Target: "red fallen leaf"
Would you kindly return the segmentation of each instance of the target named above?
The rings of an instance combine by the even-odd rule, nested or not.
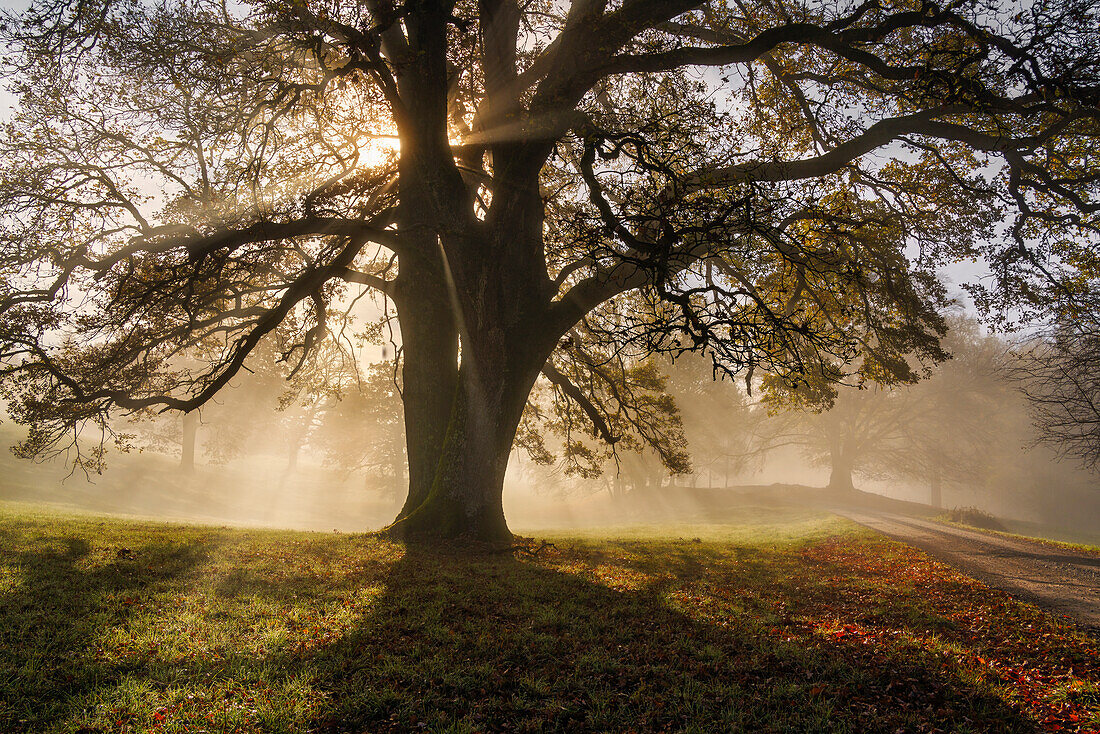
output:
[[[826,686],[822,684],[818,684],[810,688],[809,692],[811,696],[815,696],[819,695],[826,690]]]

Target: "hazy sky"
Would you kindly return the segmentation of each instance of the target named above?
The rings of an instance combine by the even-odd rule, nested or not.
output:
[[[989,273],[988,269],[984,263],[957,263],[941,270],[941,275],[949,285],[949,291],[951,295],[962,303],[968,312],[974,313],[973,304],[959,286],[960,283],[971,281]],[[9,118],[14,99],[4,84],[0,89],[0,122]],[[18,10],[29,5],[28,0],[0,0],[0,11],[9,11]]]
[[[8,92],[5,84],[5,88],[0,88],[0,120],[7,119],[8,114],[12,103],[12,97]],[[0,0],[0,12],[4,12],[16,10],[25,7],[28,3],[19,0]]]

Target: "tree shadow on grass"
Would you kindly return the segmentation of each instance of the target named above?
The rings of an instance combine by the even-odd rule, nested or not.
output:
[[[941,661],[914,654],[901,658],[850,646],[809,647],[781,639],[761,616],[750,613],[712,619],[693,618],[671,608],[651,578],[630,590],[615,590],[592,578],[507,558],[475,558],[411,550],[389,572],[384,590],[359,628],[324,648],[282,658],[277,664],[290,672],[306,671],[331,704],[309,727],[329,732],[432,731],[625,731],[854,731],[1035,731],[1035,723],[991,693],[964,681]],[[669,571],[694,570],[694,560],[670,558]],[[613,585],[617,565],[605,568]]]
[[[0,595],[0,694],[0,731],[73,731],[90,701],[114,707],[123,677],[144,682],[149,706],[184,691],[196,696],[161,722],[148,711],[130,711],[132,724],[174,731],[352,732],[817,731],[1035,731],[1034,722],[936,655],[920,649],[885,652],[872,646],[818,637],[793,639],[774,603],[789,598],[787,573],[799,556],[753,548],[664,543],[604,544],[598,552],[569,550],[533,563],[504,556],[466,556],[388,545],[380,540],[327,537],[296,544],[292,557],[274,553],[216,574],[197,573],[208,560],[198,544],[151,543],[131,550],[97,545],[76,537],[50,537],[29,550],[7,552],[0,538],[0,560],[19,564],[18,583]],[[106,662],[95,650],[96,639],[132,624],[139,609],[171,628],[175,611],[144,607],[145,600],[187,594],[193,572],[210,593],[202,627],[223,640],[216,655],[180,657],[132,654]],[[265,647],[224,635],[268,622],[286,622],[281,642]],[[254,707],[248,717],[216,718],[229,704]],[[100,717],[97,731],[118,731]],[[753,574],[752,584],[738,582],[737,573]]]
[[[68,713],[71,702],[117,684],[127,669],[98,658],[95,644],[107,631],[124,626],[129,618],[144,607],[146,590],[177,582],[203,562],[206,552],[196,543],[151,542],[132,549],[114,546],[95,549],[87,539],[70,535],[39,538],[33,550],[13,550],[12,536],[0,538],[0,562],[15,569],[10,589],[0,592],[0,732],[41,731]]]

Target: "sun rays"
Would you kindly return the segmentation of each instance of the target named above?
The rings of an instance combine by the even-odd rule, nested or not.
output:
[[[361,133],[355,140],[355,151],[357,159],[357,167],[367,169],[375,169],[383,167],[396,160],[400,153],[401,147],[399,138],[396,134],[388,133],[368,133]]]

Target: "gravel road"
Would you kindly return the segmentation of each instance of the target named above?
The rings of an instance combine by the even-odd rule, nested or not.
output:
[[[1069,616],[1094,634],[1100,634],[1100,557],[1037,543],[1010,539],[900,515],[865,511],[840,511],[842,515],[895,539],[913,546],[983,582],[1055,613]]]

